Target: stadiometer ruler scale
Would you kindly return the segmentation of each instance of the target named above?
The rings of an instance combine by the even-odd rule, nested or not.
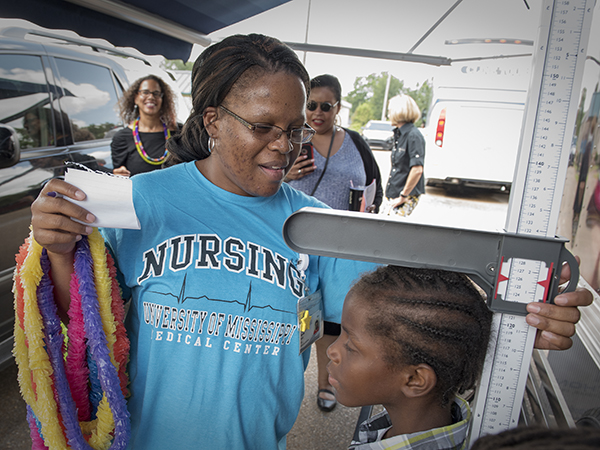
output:
[[[552,301],[557,292],[560,270],[563,263],[570,263],[572,275],[567,290],[575,289],[579,275],[576,259],[564,248],[565,240],[554,236],[564,183],[591,23],[595,0],[544,0],[540,28],[514,181],[512,186],[506,229],[498,233],[440,227],[406,222],[393,218],[369,214],[313,208],[304,208],[291,215],[284,224],[283,233],[286,242],[293,250],[303,253],[401,265],[409,267],[430,267],[466,273],[486,291],[490,308],[495,311],[494,324],[497,338],[487,359],[474,402],[471,441],[484,434],[496,433],[517,426],[536,332],[525,323],[525,305],[532,301]]]
[[[576,113],[595,0],[548,0],[543,3],[540,30],[534,60],[534,67],[525,114],[516,172],[512,187],[506,226],[506,231],[524,235],[552,237],[556,231]],[[528,326],[523,315],[497,314],[493,317],[498,337],[492,350],[493,358],[489,357],[480,382],[474,407],[471,442],[481,435],[498,433],[518,424],[536,332],[534,328]],[[548,268],[538,261],[514,259],[511,263],[500,267],[502,277],[506,277],[506,300],[525,303],[539,299],[539,292],[545,281]]]

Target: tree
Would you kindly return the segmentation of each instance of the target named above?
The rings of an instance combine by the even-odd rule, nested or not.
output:
[[[388,73],[384,72],[380,74],[372,74],[365,77],[356,77],[354,84],[354,89],[347,94],[345,98],[352,106],[350,111],[351,123],[352,121],[351,129],[358,130],[370,120],[377,120],[381,119],[381,114],[383,110]],[[409,95],[415,100],[422,112],[422,119],[416,123],[417,127],[422,122],[427,113],[432,97],[432,86],[429,80],[425,80],[422,84],[415,89],[405,88],[403,81],[391,76],[388,95],[388,99],[401,93]],[[366,104],[368,107],[361,106]]]
[[[192,70],[194,62],[191,61],[184,63],[181,59],[177,60],[170,60],[164,59],[160,65],[162,69],[167,70]]]
[[[352,129],[360,132],[362,126],[363,126],[370,120],[373,115],[373,110],[372,112],[371,105],[367,102],[365,102],[356,108],[356,110],[352,116],[352,119],[350,127]]]
[[[430,84],[429,80],[425,80],[421,86],[417,85],[417,89],[413,90],[407,88],[404,92],[412,97],[418,105],[421,112],[421,119],[415,123],[416,127],[422,125],[420,124],[425,122],[431,103],[433,95],[433,86]]]
[[[354,89],[346,95],[345,100],[352,104],[350,115],[352,115],[360,104],[366,102],[370,103],[373,114],[377,115],[377,111],[379,111],[379,116],[377,119],[381,117],[381,113],[383,106],[383,102],[388,75],[386,71],[380,74],[371,74],[365,77],[357,77],[354,83]],[[403,91],[403,82],[392,76],[390,83],[389,98]]]

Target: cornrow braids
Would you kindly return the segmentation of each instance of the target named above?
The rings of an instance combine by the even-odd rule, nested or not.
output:
[[[384,340],[383,348],[386,361],[392,370],[403,365],[414,365],[425,363],[432,367],[437,377],[436,390],[439,394],[441,406],[445,406],[457,393],[473,387],[477,381],[482,369],[490,338],[493,313],[489,310],[482,295],[464,274],[431,269],[416,269],[389,265],[362,277],[353,288],[364,302],[368,302],[371,314],[367,320],[367,330],[374,336]]]
[[[472,445],[471,450],[500,450],[504,449],[521,450],[541,449],[546,450],[590,450],[600,448],[600,430],[590,427],[586,427],[570,429],[566,428],[525,427],[523,426],[501,432],[495,435],[487,435],[480,438]]]
[[[218,107],[232,91],[242,92],[250,81],[266,73],[284,72],[298,76],[306,88],[307,96],[309,91],[309,75],[294,51],[278,39],[258,34],[248,35],[233,35],[209,47],[197,58],[192,71],[192,111],[180,134],[169,141],[168,147],[171,153],[168,165],[202,159],[209,156],[208,140],[209,136],[204,124],[203,115],[207,107]]]

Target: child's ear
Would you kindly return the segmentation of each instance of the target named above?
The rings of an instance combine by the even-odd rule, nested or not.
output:
[[[402,391],[407,398],[412,398],[424,396],[431,392],[435,387],[437,383],[437,377],[432,367],[422,362],[421,364],[408,366],[404,368],[403,373]]]

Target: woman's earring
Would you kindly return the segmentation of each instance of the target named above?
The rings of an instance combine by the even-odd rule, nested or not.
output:
[[[211,137],[213,136],[209,136],[208,145],[208,149],[211,154],[213,150],[215,145],[215,140]]]

